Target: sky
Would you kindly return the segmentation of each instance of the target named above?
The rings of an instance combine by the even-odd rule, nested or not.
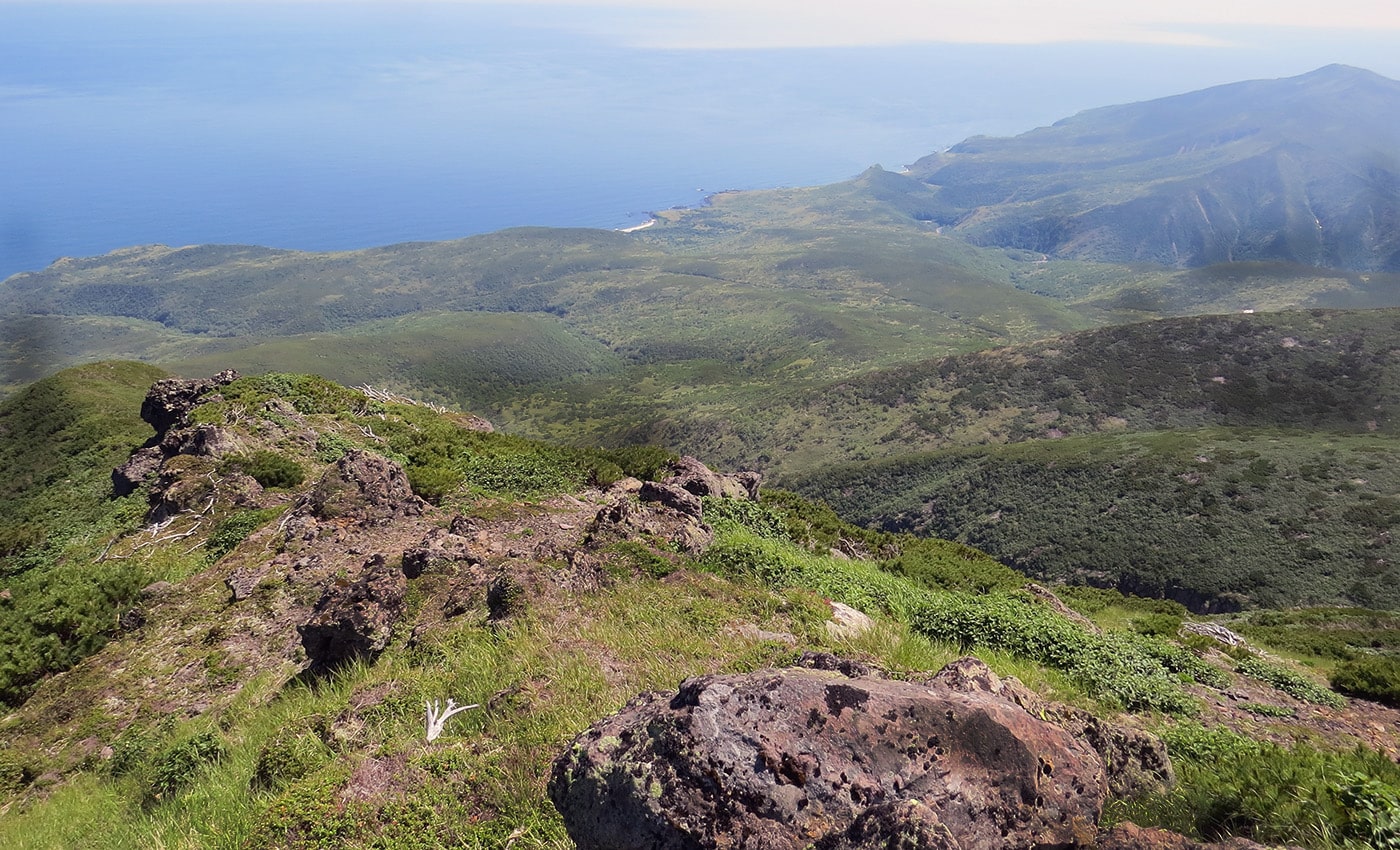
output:
[[[920,43],[1034,44],[1077,41],[1230,46],[1235,39],[1220,34],[1220,28],[1281,27],[1308,30],[1400,31],[1400,5],[1390,0],[1182,0],[1149,2],[1112,0],[799,0],[524,0],[513,5],[605,7],[627,8],[647,13],[622,26],[634,46],[681,48],[752,48],[862,46]]]
[[[1400,3],[1387,0],[935,0],[488,0],[242,0],[243,5],[258,3],[268,6],[357,4],[404,11],[422,5],[446,5],[512,7],[539,17],[542,26],[567,26],[638,47],[703,49],[868,46],[928,43],[999,44],[1038,44],[1082,41],[1231,47],[1247,43],[1250,29],[1294,30],[1300,33],[1400,33]],[[214,5],[229,0],[150,0],[177,6]],[[130,0],[63,0],[72,4],[130,5]],[[1,7],[34,0],[0,0]],[[622,13],[587,16],[589,10]]]

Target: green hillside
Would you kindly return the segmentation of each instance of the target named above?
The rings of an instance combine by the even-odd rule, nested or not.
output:
[[[965,544],[865,530],[789,493],[697,499],[702,519],[639,497],[623,473],[658,479],[673,456],[659,450],[586,451],[473,430],[462,415],[377,400],[310,375],[273,374],[240,379],[192,399],[185,418],[204,440],[172,440],[159,472],[131,497],[99,501],[108,520],[89,522],[59,491],[106,474],[112,459],[60,439],[27,469],[66,467],[68,476],[25,491],[50,500],[52,521],[81,523],[91,533],[48,565],[48,586],[10,583],[0,609],[8,635],[54,622],[50,605],[80,575],[113,593],[103,604],[76,612],[69,625],[102,627],[65,661],[5,690],[0,732],[0,845],[17,848],[268,847],[297,848],[506,847],[566,850],[573,846],[545,791],[551,763],[580,731],[646,690],[672,691],[679,677],[789,665],[804,651],[835,652],[916,680],[971,652],[1094,728],[1160,733],[1178,778],[1173,786],[1111,798],[1103,825],[1130,819],[1213,841],[1231,835],[1344,850],[1392,837],[1400,783],[1384,729],[1394,710],[1347,700],[1321,683],[1320,670],[1341,674],[1363,654],[1395,680],[1396,622],[1383,612],[1318,613],[1244,623],[1261,645],[1227,651],[1175,632],[1190,617],[1178,605],[1080,589],[1063,591],[1069,607],[1022,589],[1022,577]],[[37,424],[60,386],[111,446],[136,447],[142,436],[107,387],[132,384],[144,367],[105,363],[34,384],[4,404],[6,458],[34,436],[65,431]],[[377,641],[329,664],[306,635],[334,598],[355,601],[344,641],[364,640],[350,625],[373,626]],[[423,706],[450,698],[472,707],[427,741]],[[831,629],[833,600],[870,614],[871,627],[855,634]],[[1260,655],[1283,645],[1314,668]],[[163,506],[158,522],[142,514],[152,498]],[[11,557],[25,558],[44,544],[32,541]],[[1260,773],[1287,779],[1260,787]]]
[[[1394,609],[1400,606],[1400,575],[1394,567],[1400,552],[1390,532],[1400,520],[1400,443],[1391,437],[1272,431],[1213,429],[1081,437],[980,449],[958,449],[864,464],[842,465],[791,481],[802,493],[825,500],[846,517],[883,527],[949,537],[983,549],[1031,576],[1047,581],[1111,586],[1140,595],[1173,597],[1196,610],[1230,610],[1242,606],[1284,607],[1301,604],[1345,604]]]

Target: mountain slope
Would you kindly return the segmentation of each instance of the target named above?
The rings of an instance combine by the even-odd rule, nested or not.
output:
[[[937,189],[938,205],[930,217],[979,244],[1019,247],[1053,256],[1183,266],[1250,260],[1278,260],[1352,270],[1400,271],[1400,83],[1352,67],[1330,66],[1300,77],[1233,84],[1143,103],[1094,109],[1011,139],[974,138],[913,164],[910,173]]]
[[[1147,756],[1140,783],[1114,743],[1109,786],[1138,821],[1221,837],[1194,817],[1241,818],[1264,810],[1269,823],[1246,829],[1254,837],[1296,842],[1321,822],[1331,850],[1386,828],[1397,712],[1360,700],[1349,703],[1308,674],[1237,647],[1228,653],[1173,636],[1184,612],[1168,603],[1077,592],[1065,597],[1105,622],[1096,624],[966,545],[861,530],[790,494],[757,495],[754,476],[725,476],[655,451],[601,452],[550,446],[476,429],[468,416],[373,398],[308,375],[273,375],[157,383],[142,408],[158,435],[122,471],[139,489],[115,502],[151,508],[95,531],[101,545],[67,564],[75,573],[120,563],[152,581],[109,607],[110,640],[60,675],[47,676],[0,718],[0,844],[15,848],[192,846],[314,848],[490,846],[567,850],[572,844],[545,791],[551,765],[583,729],[646,691],[673,691],[678,677],[790,667],[801,652],[816,652],[814,665],[878,664],[925,687],[930,672],[974,650],[1027,682],[1000,711],[1029,720],[1064,713],[1087,739],[1101,734]],[[1393,648],[1394,617],[1361,611],[1334,645]],[[893,738],[870,710],[870,748],[884,752],[911,746],[950,761],[962,757],[961,741]],[[1242,693],[1270,724],[1255,735],[1308,736],[1317,749],[1292,749],[1228,732],[1257,716],[1233,704]],[[1366,820],[1334,811],[1338,775],[1378,798]],[[433,736],[423,709],[445,700],[470,706]],[[1293,783],[1272,798],[1248,777],[1283,768]],[[833,688],[831,714],[862,712],[860,692]],[[868,612],[869,627],[837,627],[834,602]],[[777,759],[755,767],[797,788]],[[992,673],[964,659],[957,668],[995,685]],[[985,726],[972,714],[973,747],[985,742]],[[1237,771],[1207,770],[1223,751]],[[1170,790],[1167,752],[1184,780]],[[1063,763],[1027,762],[1039,777]],[[1045,704],[1034,688],[1074,707]],[[1209,808],[1180,800],[1215,797]],[[1144,725],[1166,736],[1165,751]]]
[[[1393,438],[1229,429],[1208,429],[1077,437],[992,448],[955,449],[870,463],[841,465],[792,480],[791,485],[809,497],[823,499],[845,516],[879,527],[951,538],[977,547],[1039,580],[1108,586],[1139,595],[1174,599],[1199,612],[1302,605],[1353,605],[1400,609],[1400,548],[1391,531],[1400,521],[1400,442]]]

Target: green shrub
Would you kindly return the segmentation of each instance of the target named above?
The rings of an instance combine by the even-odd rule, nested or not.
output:
[[[1400,708],[1400,659],[1384,656],[1363,656],[1354,660],[1342,662],[1331,675],[1331,684],[1334,690],[1349,696],[1376,701],[1394,708]]]
[[[1359,840],[1374,850],[1400,850],[1400,789],[1364,774],[1352,774],[1341,777],[1337,797],[1344,815],[1344,831],[1348,836]]]
[[[225,746],[218,734],[212,731],[205,731],[178,742],[163,752],[156,761],[148,796],[151,801],[158,801],[183,789],[196,779],[206,766],[222,759],[226,752]]]
[[[435,466],[410,466],[406,471],[410,485],[416,495],[435,505],[440,505],[444,500],[461,486],[465,478],[462,472],[453,467],[433,465]]]
[[[255,479],[261,486],[269,488],[290,488],[301,484],[305,477],[305,469],[293,459],[274,451],[264,449],[256,451],[249,455],[232,455],[224,459],[220,465],[220,472],[237,469]]]
[[[1165,827],[1202,840],[1218,841],[1234,834],[1267,844],[1281,843],[1323,849],[1400,848],[1400,767],[1383,754],[1362,748],[1349,751],[1320,751],[1304,744],[1291,748],[1247,738],[1223,728],[1205,728],[1193,723],[1179,723],[1161,733],[1177,772],[1178,784],[1169,793],[1113,802],[1106,813],[1107,821],[1131,820],[1143,826]]]
[[[1130,710],[1157,710],[1172,714],[1193,714],[1199,707],[1154,653],[1144,651],[1140,638],[1118,634],[1095,635],[1043,606],[1018,597],[947,594],[937,596],[910,621],[913,628],[931,638],[956,643],[968,649],[979,646],[1005,650],[1069,674],[1085,691]]]
[[[309,774],[327,760],[330,754],[319,738],[306,731],[294,727],[281,729],[260,748],[250,784],[254,790],[276,790]]]
[[[656,480],[667,467],[678,459],[679,455],[661,447],[645,445],[635,445],[611,449],[597,449],[591,451],[605,463],[612,464],[625,475],[643,480]]]
[[[1132,630],[1140,635],[1170,638],[1174,638],[1180,630],[1183,620],[1180,615],[1172,614],[1155,613],[1135,618],[1132,622]]]
[[[608,552],[617,556],[616,566],[626,575],[632,571],[655,578],[665,578],[677,569],[676,564],[659,555],[646,546],[636,541],[627,540],[618,542],[608,547]]]
[[[1345,705],[1345,700],[1337,694],[1317,684],[1306,677],[1280,666],[1269,663],[1254,655],[1247,655],[1237,661],[1237,669],[1241,674],[1266,682],[1278,690],[1302,701],[1335,708],[1339,708]]]
[[[788,539],[787,523],[782,513],[773,506],[754,501],[716,497],[702,497],[703,513],[705,521],[713,526],[720,523],[727,523],[739,525],[762,537],[777,539]]]
[[[343,455],[358,447],[355,443],[338,434],[327,432],[318,436],[315,448],[315,457],[322,462],[334,462],[340,459]]]
[[[212,563],[233,549],[268,521],[280,513],[281,508],[249,509],[236,511],[221,520],[216,524],[205,545],[206,558]]]

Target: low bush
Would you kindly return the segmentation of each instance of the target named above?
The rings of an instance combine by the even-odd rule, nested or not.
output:
[[[1394,708],[1400,708],[1400,659],[1386,656],[1363,656],[1354,660],[1341,663],[1331,675],[1331,684],[1333,689],[1345,695],[1376,701]]]
[[[1205,728],[1193,723],[1180,723],[1162,732],[1179,779],[1176,787],[1164,794],[1113,802],[1106,812],[1106,821],[1131,820],[1139,825],[1165,827],[1202,840],[1217,841],[1236,834],[1263,843],[1352,850],[1367,848],[1400,849],[1400,768],[1383,754],[1362,748],[1338,752],[1320,751],[1304,744],[1291,748],[1247,738],[1223,728]]]
[[[176,743],[163,752],[156,760],[151,783],[148,790],[148,799],[153,802],[161,800],[183,789],[196,779],[208,765],[221,760],[226,753],[226,747],[219,735],[212,731],[204,731]]]
[[[279,730],[259,750],[250,785],[255,790],[267,791],[278,790],[290,783],[308,775],[330,757],[330,753],[320,739],[306,730],[290,727]]]
[[[1339,708],[1345,705],[1345,700],[1336,693],[1321,686],[1302,675],[1281,666],[1267,662],[1257,656],[1247,655],[1237,661],[1237,670],[1242,674],[1266,682],[1278,690],[1302,701],[1335,708]]]
[[[304,468],[293,459],[277,452],[265,449],[256,451],[248,455],[230,455],[221,462],[219,468],[221,472],[237,470],[252,477],[262,486],[268,488],[290,488],[301,484],[306,474]]]
[[[1171,714],[1193,714],[1199,707],[1182,689],[1175,675],[1151,652],[1144,651],[1142,642],[1149,639],[1119,634],[1095,635],[1042,606],[1019,597],[1001,596],[977,597],[965,594],[938,595],[910,621],[913,628],[929,637],[958,644],[967,649],[978,646],[1005,650],[1067,673],[1087,692],[1128,710],[1156,710]]]
[[[205,545],[206,556],[209,562],[214,562],[233,549],[259,528],[281,512],[281,508],[275,508],[239,510],[220,520],[214,527]]]

